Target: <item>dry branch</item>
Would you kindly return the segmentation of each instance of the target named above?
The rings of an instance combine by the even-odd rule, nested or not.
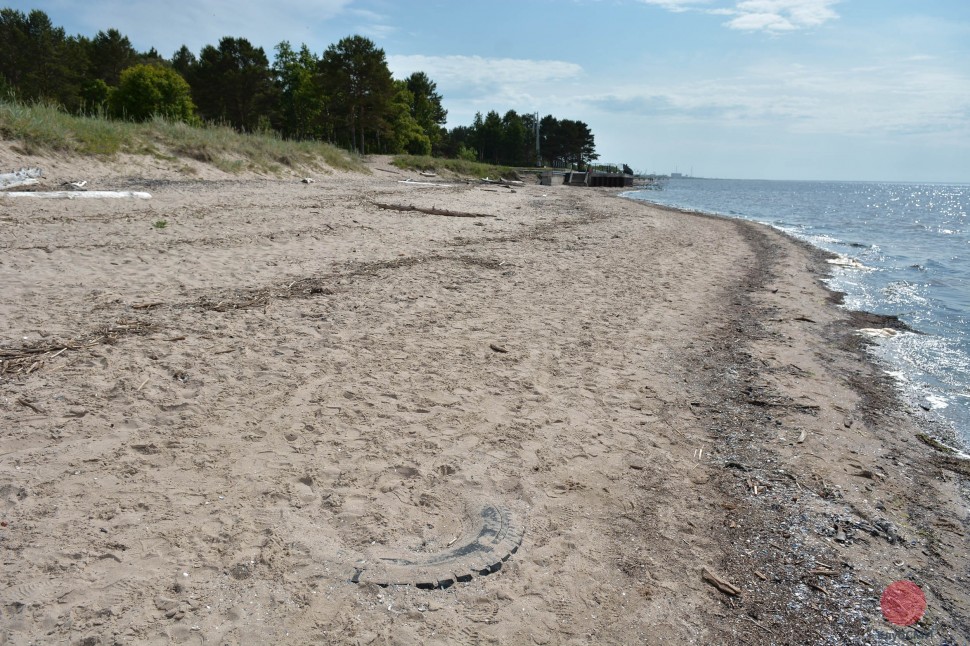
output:
[[[412,205],[398,205],[385,203],[373,202],[371,203],[381,209],[405,212],[418,212],[433,215],[437,215],[449,217],[480,218],[485,218],[496,217],[495,215],[481,214],[455,211],[433,208],[416,207]]]
[[[19,404],[32,410],[38,414],[46,414],[46,412],[42,409],[26,398],[21,397],[16,400]]]
[[[144,334],[154,330],[154,325],[145,322],[133,320],[121,320],[114,325],[102,327],[93,334],[86,337],[64,342],[49,342],[32,344],[11,348],[0,348],[0,374],[30,374],[42,366],[45,360],[54,358],[68,351],[77,351],[108,343],[113,343],[123,336]]]
[[[738,596],[742,593],[740,589],[726,580],[717,575],[707,568],[705,566],[702,570],[702,578],[721,592],[731,596]]]

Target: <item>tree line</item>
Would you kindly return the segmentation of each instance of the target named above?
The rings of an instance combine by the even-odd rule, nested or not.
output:
[[[520,114],[510,109],[501,117],[497,111],[490,111],[484,117],[478,112],[470,126],[459,126],[449,131],[443,145],[442,152],[451,157],[462,157],[509,165],[536,165],[537,161],[545,161],[555,166],[564,167],[573,165],[581,166],[600,157],[595,151],[595,138],[588,125],[581,121],[558,119],[549,114],[537,122],[534,114]]]
[[[153,49],[138,53],[128,38],[113,28],[91,37],[69,36],[41,10],[25,12],[0,8],[0,96],[28,102],[52,102],[73,113],[142,121],[158,116],[187,122],[224,124],[242,132],[273,131],[288,139],[321,140],[364,153],[434,154],[511,165],[536,164],[536,115],[478,113],[472,125],[445,129],[447,114],[435,83],[422,71],[401,80],[392,77],[383,50],[365,37],[355,35],[342,39],[318,56],[304,44],[298,50],[285,40],[276,46],[272,63],[262,48],[253,46],[246,38],[223,37],[217,45],[205,45],[197,55],[184,46],[167,59]],[[541,159],[560,165],[581,164],[597,158],[593,136],[586,123],[547,116],[539,121]]]

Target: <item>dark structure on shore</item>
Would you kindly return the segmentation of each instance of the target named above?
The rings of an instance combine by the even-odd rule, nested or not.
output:
[[[576,180],[581,185],[592,187],[632,187],[634,176],[623,173],[591,170],[584,173],[574,173],[575,175],[584,177],[577,177]],[[574,185],[574,181],[570,178],[569,184]]]
[[[594,170],[586,171],[566,171],[562,172],[548,171],[542,173],[541,180],[542,185],[551,185],[560,183],[557,176],[561,175],[563,179],[561,183],[572,186],[603,187],[633,187],[635,175],[623,173]]]

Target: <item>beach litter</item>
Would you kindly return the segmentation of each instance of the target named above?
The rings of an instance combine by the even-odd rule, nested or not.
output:
[[[435,553],[415,551],[389,551],[383,547],[376,547],[356,561],[349,582],[359,584],[372,583],[382,587],[393,585],[409,585],[422,589],[445,589],[457,583],[472,581],[474,575],[487,576],[501,570],[503,566],[518,550],[522,542],[525,528],[524,514],[507,506],[487,504],[470,504],[466,510],[463,532],[449,541],[445,550]]]
[[[9,173],[4,173],[0,174],[0,191],[4,191],[10,188],[38,184],[43,173],[40,168],[23,168]]]
[[[0,173],[0,197],[9,198],[60,199],[150,199],[151,195],[147,192],[129,191],[90,191],[86,190],[87,180],[65,182],[60,185],[66,190],[52,191],[11,191],[7,189],[35,185],[40,183],[40,178],[44,175],[41,168],[23,168],[10,173]]]

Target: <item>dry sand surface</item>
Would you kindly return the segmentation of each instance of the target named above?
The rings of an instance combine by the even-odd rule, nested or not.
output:
[[[0,438],[0,643],[375,644],[719,644],[968,643],[967,500],[961,496],[961,463],[917,441],[918,419],[897,403],[890,379],[867,359],[857,328],[895,324],[840,310],[822,285],[824,257],[764,226],[655,208],[620,198],[613,189],[481,185],[399,171],[374,158],[372,174],[316,173],[310,185],[296,177],[223,176],[198,164],[194,177],[174,172],[162,161],[131,159],[122,163],[24,157],[3,144],[0,170],[43,165],[48,187],[87,178],[90,188],[149,191],[152,200],[16,200],[0,197]],[[927,615],[912,628],[895,628],[879,612],[880,592],[899,578],[918,582],[928,597]],[[375,201],[495,216],[461,218],[377,208]]]

